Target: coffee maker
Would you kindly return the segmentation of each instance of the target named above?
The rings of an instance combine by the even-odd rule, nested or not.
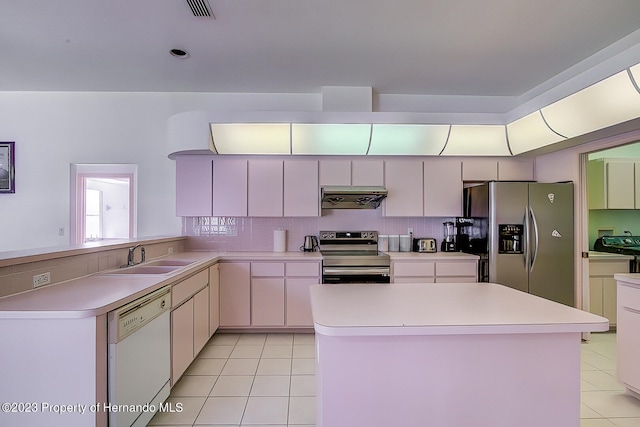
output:
[[[443,223],[444,229],[444,236],[441,245],[441,252],[453,252],[457,251],[455,238],[456,236],[455,230],[455,226],[454,222],[448,221]]]

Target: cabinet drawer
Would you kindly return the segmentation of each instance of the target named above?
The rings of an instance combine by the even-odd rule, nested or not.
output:
[[[251,273],[252,277],[284,277],[285,267],[285,263],[277,263],[266,262],[262,263],[251,263]]]
[[[393,282],[393,283],[397,284],[404,283],[434,283],[434,279],[431,275],[431,277],[394,277]]]
[[[302,277],[319,277],[319,262],[290,262],[286,264],[286,275],[289,277],[293,276]]]
[[[436,265],[436,276],[455,276],[459,277],[464,276],[476,276],[477,272],[477,267],[475,262],[437,262]]]
[[[611,276],[616,273],[629,273],[629,260],[617,260],[615,261],[589,261],[589,276]]]
[[[172,307],[177,307],[181,303],[191,297],[208,284],[208,268],[192,276],[173,286],[172,291]]]
[[[618,308],[623,307],[627,307],[631,309],[640,311],[640,288],[624,285],[624,282],[618,282],[617,295],[618,304]]]
[[[434,271],[435,271],[433,262],[394,262],[393,267],[393,273],[394,277],[399,276],[425,276],[429,277],[434,275]]]

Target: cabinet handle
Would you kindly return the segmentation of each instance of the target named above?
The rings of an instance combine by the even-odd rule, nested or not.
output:
[[[640,310],[632,308],[625,306],[622,307],[622,308],[627,311],[631,312],[631,313],[640,315]]]

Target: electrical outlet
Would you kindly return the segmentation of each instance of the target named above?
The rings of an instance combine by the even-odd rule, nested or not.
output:
[[[169,247],[168,250],[168,254],[173,254],[173,247]]]
[[[63,228],[65,227],[59,227],[59,228],[58,232],[59,236],[64,236],[65,229]]]
[[[408,228],[408,234],[413,234],[413,228]]]
[[[49,284],[51,280],[50,277],[50,272],[45,272],[47,273],[38,274],[33,276],[33,287],[36,288],[45,285]]]

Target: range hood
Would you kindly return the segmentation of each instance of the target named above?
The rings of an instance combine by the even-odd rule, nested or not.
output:
[[[321,208],[326,209],[375,209],[379,207],[383,199],[387,197],[387,192],[386,188],[379,186],[328,186],[322,188]]]

